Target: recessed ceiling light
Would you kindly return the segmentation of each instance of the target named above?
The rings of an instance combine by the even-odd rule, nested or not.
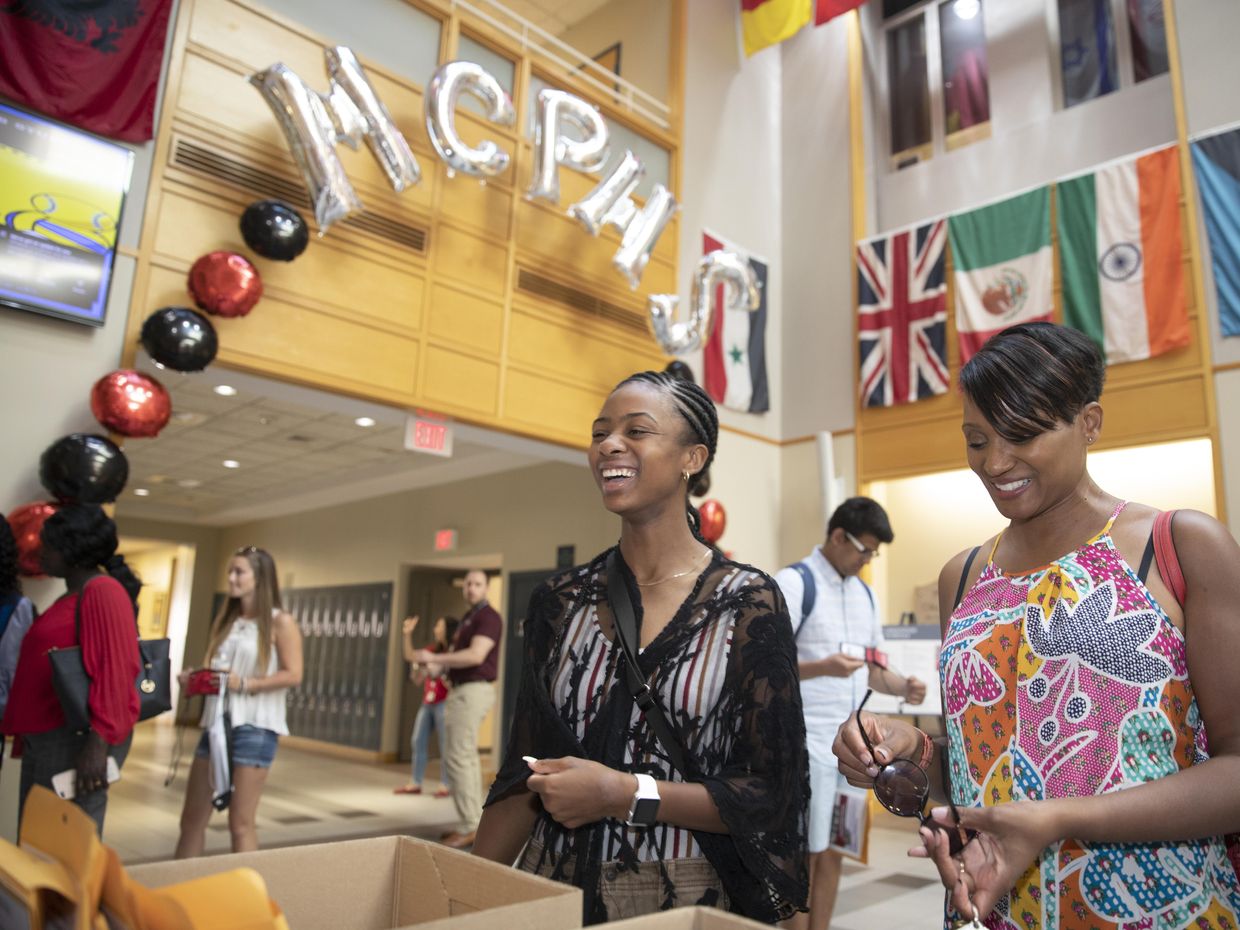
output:
[[[222,461],[223,467],[231,469],[236,469],[241,467],[239,461],[231,459],[227,459]]]
[[[221,396],[234,396],[238,393],[236,388],[225,384],[221,384],[214,387],[214,392]]]
[[[141,497],[149,496],[150,492],[147,488],[136,488],[133,493],[137,496],[143,496]]]
[[[375,426],[377,422],[372,418],[363,416],[355,419],[354,422],[358,427],[369,428]]]

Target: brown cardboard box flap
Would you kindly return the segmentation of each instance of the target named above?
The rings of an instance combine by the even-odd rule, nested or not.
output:
[[[291,930],[395,930],[416,926],[421,930],[478,930],[500,927],[504,930],[574,930],[582,925],[580,890],[418,839],[407,837],[384,837],[148,864],[129,868],[130,877],[153,888],[243,866],[254,869],[265,879],[270,896],[283,908]]]
[[[702,907],[684,907],[631,919],[608,923],[609,930],[749,930],[753,928],[767,928],[767,925],[714,908]]]

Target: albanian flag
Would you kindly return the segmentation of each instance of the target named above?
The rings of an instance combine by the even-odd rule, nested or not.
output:
[[[172,0],[10,0],[0,4],[0,94],[38,111],[100,135],[138,143],[152,138],[154,110]]]

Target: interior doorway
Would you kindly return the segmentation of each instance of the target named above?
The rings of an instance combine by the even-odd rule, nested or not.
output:
[[[121,537],[118,549],[143,583],[138,599],[137,617],[140,637],[144,639],[169,638],[170,645],[172,700],[174,707],[178,706],[179,687],[177,677],[181,669],[189,620],[196,547],[188,544],[132,537]]]

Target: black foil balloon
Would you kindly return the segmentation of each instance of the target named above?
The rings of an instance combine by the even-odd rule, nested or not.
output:
[[[304,251],[308,243],[309,235],[308,227],[301,215],[289,205],[277,200],[265,200],[256,202],[247,207],[240,220],[240,229],[247,246],[260,256],[279,261],[292,261]]]
[[[152,313],[142,325],[141,342],[152,359],[164,367],[183,372],[201,371],[214,360],[218,347],[218,339],[215,329],[206,317],[187,307],[166,307]]]
[[[65,503],[103,504],[115,500],[124,488],[128,478],[129,468],[126,457],[117,445],[105,437],[93,434],[74,433],[57,440],[44,451],[39,462],[39,475],[42,485],[58,500]]]
[[[680,360],[674,360],[665,367],[664,371],[676,378],[693,383],[697,383],[696,382],[693,372],[689,365]]]

